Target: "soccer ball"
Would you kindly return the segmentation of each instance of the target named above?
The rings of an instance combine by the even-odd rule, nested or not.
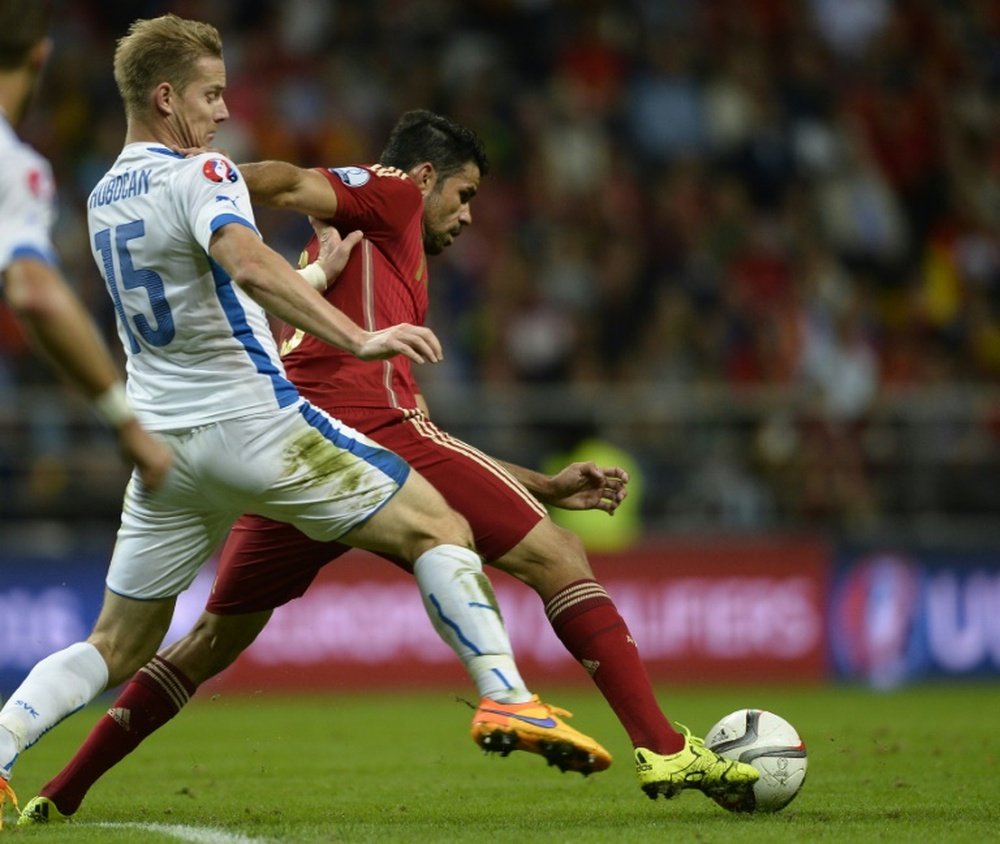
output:
[[[804,783],[807,767],[806,747],[794,727],[783,718],[769,711],[754,709],[741,709],[722,718],[707,734],[705,744],[721,756],[749,764],[758,770],[760,778],[754,785],[752,794],[748,797],[735,800],[718,799],[719,804],[733,812],[775,812],[787,805],[798,793]]]

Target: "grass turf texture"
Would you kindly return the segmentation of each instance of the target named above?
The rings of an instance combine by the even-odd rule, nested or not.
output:
[[[918,687],[884,694],[848,688],[662,690],[661,699],[671,715],[701,734],[726,712],[749,706],[772,709],[796,725],[808,745],[810,767],[804,789],[788,808],[774,815],[744,816],[728,814],[699,793],[686,791],[672,801],[649,801],[637,787],[626,736],[595,690],[575,687],[550,696],[553,702],[575,711],[574,724],[602,741],[616,757],[611,770],[585,778],[546,767],[541,758],[518,752],[505,759],[482,756],[466,733],[472,711],[447,692],[284,698],[274,695],[202,697],[94,787],[73,823],[41,828],[14,828],[10,809],[2,835],[13,842],[120,842],[199,841],[205,844],[242,844],[247,841],[332,842],[648,842],[657,840],[746,842],[857,841],[982,842],[1000,835],[1000,729],[1000,683],[979,685]],[[70,718],[20,759],[14,783],[23,803],[62,765],[102,710],[95,706]]]

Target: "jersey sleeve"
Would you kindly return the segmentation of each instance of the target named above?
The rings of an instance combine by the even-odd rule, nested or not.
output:
[[[0,220],[4,221],[0,229],[0,272],[4,271],[15,261],[25,258],[32,258],[55,264],[57,259],[51,240],[51,229],[55,219],[55,189],[50,166],[41,156],[22,148],[0,166]]]
[[[326,177],[337,195],[337,212],[332,222],[343,231],[359,229],[371,240],[393,239],[409,226],[414,216],[423,213],[423,199],[417,186],[400,170],[379,165],[333,168],[322,168],[317,171]]]
[[[188,221],[195,239],[207,253],[212,235],[226,224],[235,223],[247,226],[259,235],[255,222],[248,190],[245,181],[234,163],[225,157],[213,153],[200,155],[191,159],[178,178],[176,201],[181,205],[183,218]]]

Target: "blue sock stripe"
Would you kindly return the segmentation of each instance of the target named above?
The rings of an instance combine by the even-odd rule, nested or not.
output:
[[[512,690],[514,687],[505,676],[501,670],[494,668],[490,671],[497,676],[504,685],[507,690]]]
[[[460,642],[470,649],[476,655],[482,655],[482,652],[469,640],[464,636],[461,630],[455,622],[445,616],[442,610],[440,603],[434,594],[429,594],[428,598],[433,604],[441,621],[453,630]]]
[[[470,602],[467,606],[478,608],[486,609],[499,614],[498,610],[495,606],[488,604],[476,602]]]

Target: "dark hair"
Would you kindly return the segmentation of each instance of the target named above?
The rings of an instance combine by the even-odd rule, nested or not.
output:
[[[443,116],[421,109],[404,113],[392,130],[379,162],[384,165],[395,167],[405,172],[425,161],[430,162],[441,176],[446,178],[462,169],[468,162],[475,162],[483,176],[488,172],[488,162],[483,142],[475,132]]]
[[[0,0],[0,69],[11,70],[23,64],[31,48],[47,36],[51,18],[51,2],[47,0]]]

